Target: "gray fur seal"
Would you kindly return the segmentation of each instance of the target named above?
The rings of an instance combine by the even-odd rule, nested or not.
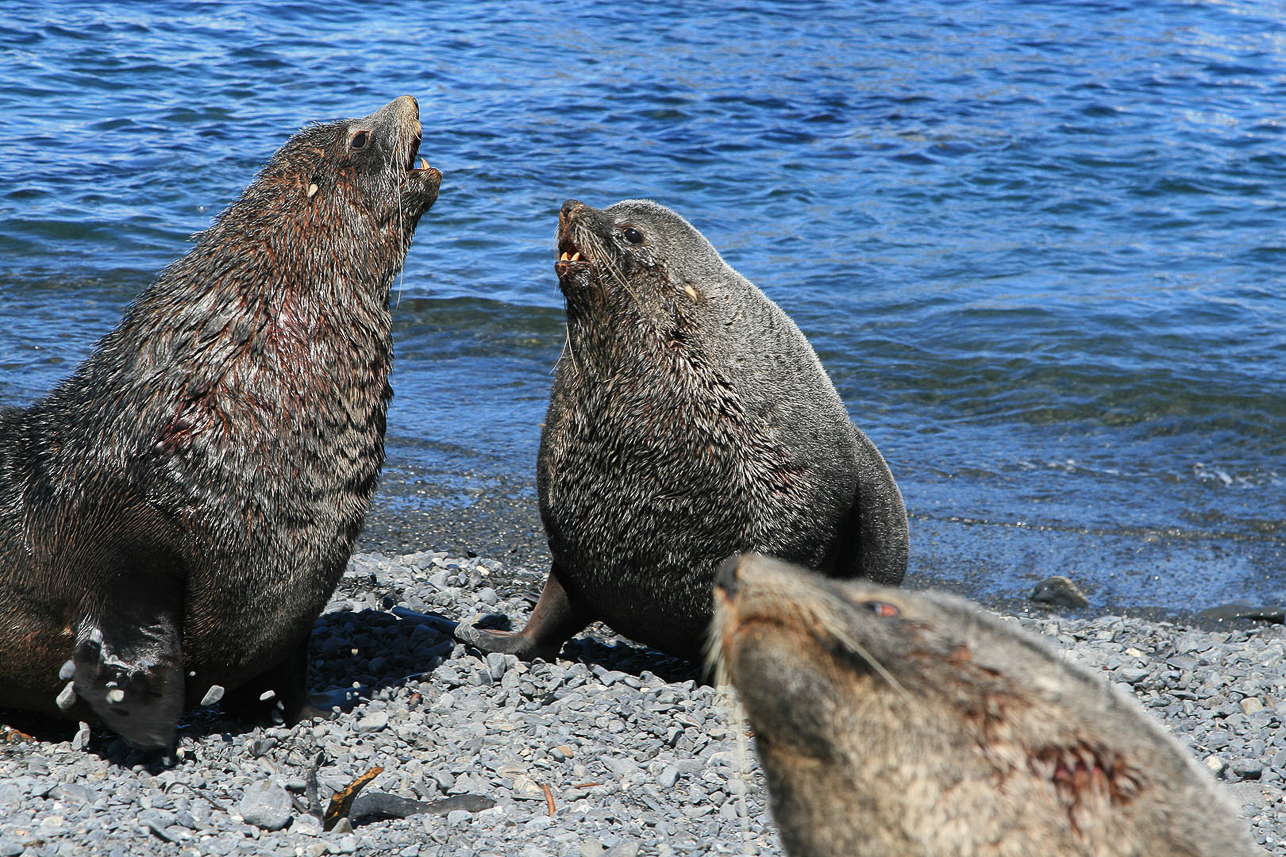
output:
[[[422,134],[417,101],[405,95],[365,118],[314,125],[289,138],[240,197],[198,239],[194,249],[165,269],[68,380],[30,407],[0,413],[0,706],[101,722],[141,749],[171,746],[181,710],[227,693],[224,705],[241,713],[262,713],[261,698],[291,722],[312,711],[307,694],[307,651],[311,628],[344,570],[382,467],[392,345],[389,294],[419,220],[438,196],[441,174],[417,156]]]
[[[567,342],[557,368],[538,455],[537,484],[541,515],[554,561],[531,619],[521,632],[489,631],[462,622],[456,636],[482,650],[553,659],[566,640],[597,619],[632,639],[677,656],[699,661],[711,614],[711,586],[717,564],[732,551],[768,551],[838,577],[865,577],[888,584],[899,584],[906,569],[908,533],[902,498],[879,450],[852,422],[812,347],[784,312],[722,259],[714,247],[680,215],[652,201],[628,200],[601,211],[571,199],[561,207],[555,268],[566,302]]]
[[[1187,751],[1130,698],[1085,669],[1066,661],[1035,638],[953,596],[832,580],[773,559],[752,556],[731,558],[718,572],[710,658],[737,689],[752,729],[785,850],[794,857],[912,857],[934,855],[1101,857],[1155,855],[1218,857],[1258,854],[1235,810]]]

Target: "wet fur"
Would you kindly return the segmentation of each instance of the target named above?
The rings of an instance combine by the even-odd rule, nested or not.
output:
[[[711,657],[736,687],[752,726],[785,850],[794,857],[942,855],[1088,857],[1159,854],[1222,857],[1257,854],[1233,808],[1189,754],[1127,695],[1047,648],[1043,642],[957,598],[937,593],[914,593],[858,582],[840,583],[769,558],[751,556],[720,572]]]
[[[421,136],[414,99],[402,98],[369,117],[309,127],[289,140],[239,198],[137,300],[70,378],[29,408],[0,412],[0,652],[0,705],[62,715],[54,701],[64,684],[59,667],[74,659],[77,702],[65,716],[104,720],[141,747],[165,746],[181,709],[197,703],[213,683],[259,695],[258,676],[275,686],[288,718],[305,708],[304,654],[311,626],[342,573],[381,470],[392,344],[388,295],[420,217],[436,197],[440,173],[407,169]],[[371,142],[353,152],[353,134],[365,128]],[[122,707],[109,704],[113,687],[127,696]]]

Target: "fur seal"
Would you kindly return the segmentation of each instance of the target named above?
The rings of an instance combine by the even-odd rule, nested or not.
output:
[[[873,443],[854,424],[808,341],[781,309],[726,263],[703,235],[676,213],[652,201],[626,200],[601,211],[571,199],[561,207],[555,268],[566,302],[567,342],[557,368],[537,461],[538,503],[554,561],[531,619],[521,633],[489,631],[461,623],[456,636],[482,650],[553,659],[567,639],[597,619],[642,644],[700,661],[711,614],[711,586],[718,562],[735,550],[763,550],[839,577],[862,576],[890,584],[900,583],[907,561],[907,520],[901,497],[888,467]]]
[[[381,469],[392,343],[389,292],[419,220],[437,198],[442,174],[416,158],[422,135],[417,101],[404,95],[365,118],[309,126],[289,139],[232,205],[132,303],[118,327],[102,339],[70,378],[29,408],[0,411],[0,652],[0,706],[100,721],[140,748],[170,747],[181,710],[229,691],[224,704],[245,711],[275,704],[289,722],[309,713],[306,658],[311,627],[345,568]]]
[[[1036,638],[956,597],[833,580],[764,556],[730,558],[718,571],[710,658],[737,689],[755,737],[785,851],[794,857],[942,855],[1088,857],[1161,854],[1215,857],[1258,854],[1230,802],[1184,749],[1132,699],[1082,667],[1065,661]]]

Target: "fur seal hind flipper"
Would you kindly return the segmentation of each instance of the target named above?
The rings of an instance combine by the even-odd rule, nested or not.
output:
[[[908,563],[909,540],[904,503],[890,470],[875,444],[857,427],[853,426],[857,442],[856,470],[858,474],[856,497],[839,529],[834,549],[834,559],[828,566],[836,570],[830,576],[841,577],[863,577],[877,583],[895,586],[901,583]]]
[[[139,586],[140,578],[122,574],[117,580],[129,581],[128,592],[123,584],[107,596],[97,616],[85,619],[79,627],[72,662],[74,666],[73,689],[76,696],[87,703],[108,727],[142,750],[169,749],[173,744],[177,721],[183,709],[185,693],[181,640],[182,590],[176,581],[164,574],[147,574],[148,583]]]
[[[550,662],[554,661],[563,644],[594,621],[594,617],[581,600],[569,593],[560,581],[557,566],[553,566],[546,580],[540,596],[525,627],[520,631],[504,631],[481,628],[461,622],[454,631],[455,638],[484,652],[496,652],[515,655],[524,660],[542,659]]]

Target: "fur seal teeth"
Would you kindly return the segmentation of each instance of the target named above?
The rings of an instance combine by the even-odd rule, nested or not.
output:
[[[309,199],[318,192],[318,185],[314,183],[311,183],[308,188],[307,195]]]
[[[420,162],[420,169],[425,170],[429,169],[429,165],[425,158],[421,157]]]
[[[581,257],[580,253],[576,251],[572,256],[570,260],[574,262],[576,261],[580,261]]]
[[[567,252],[563,252],[560,257],[559,261],[570,261],[570,257]]]

